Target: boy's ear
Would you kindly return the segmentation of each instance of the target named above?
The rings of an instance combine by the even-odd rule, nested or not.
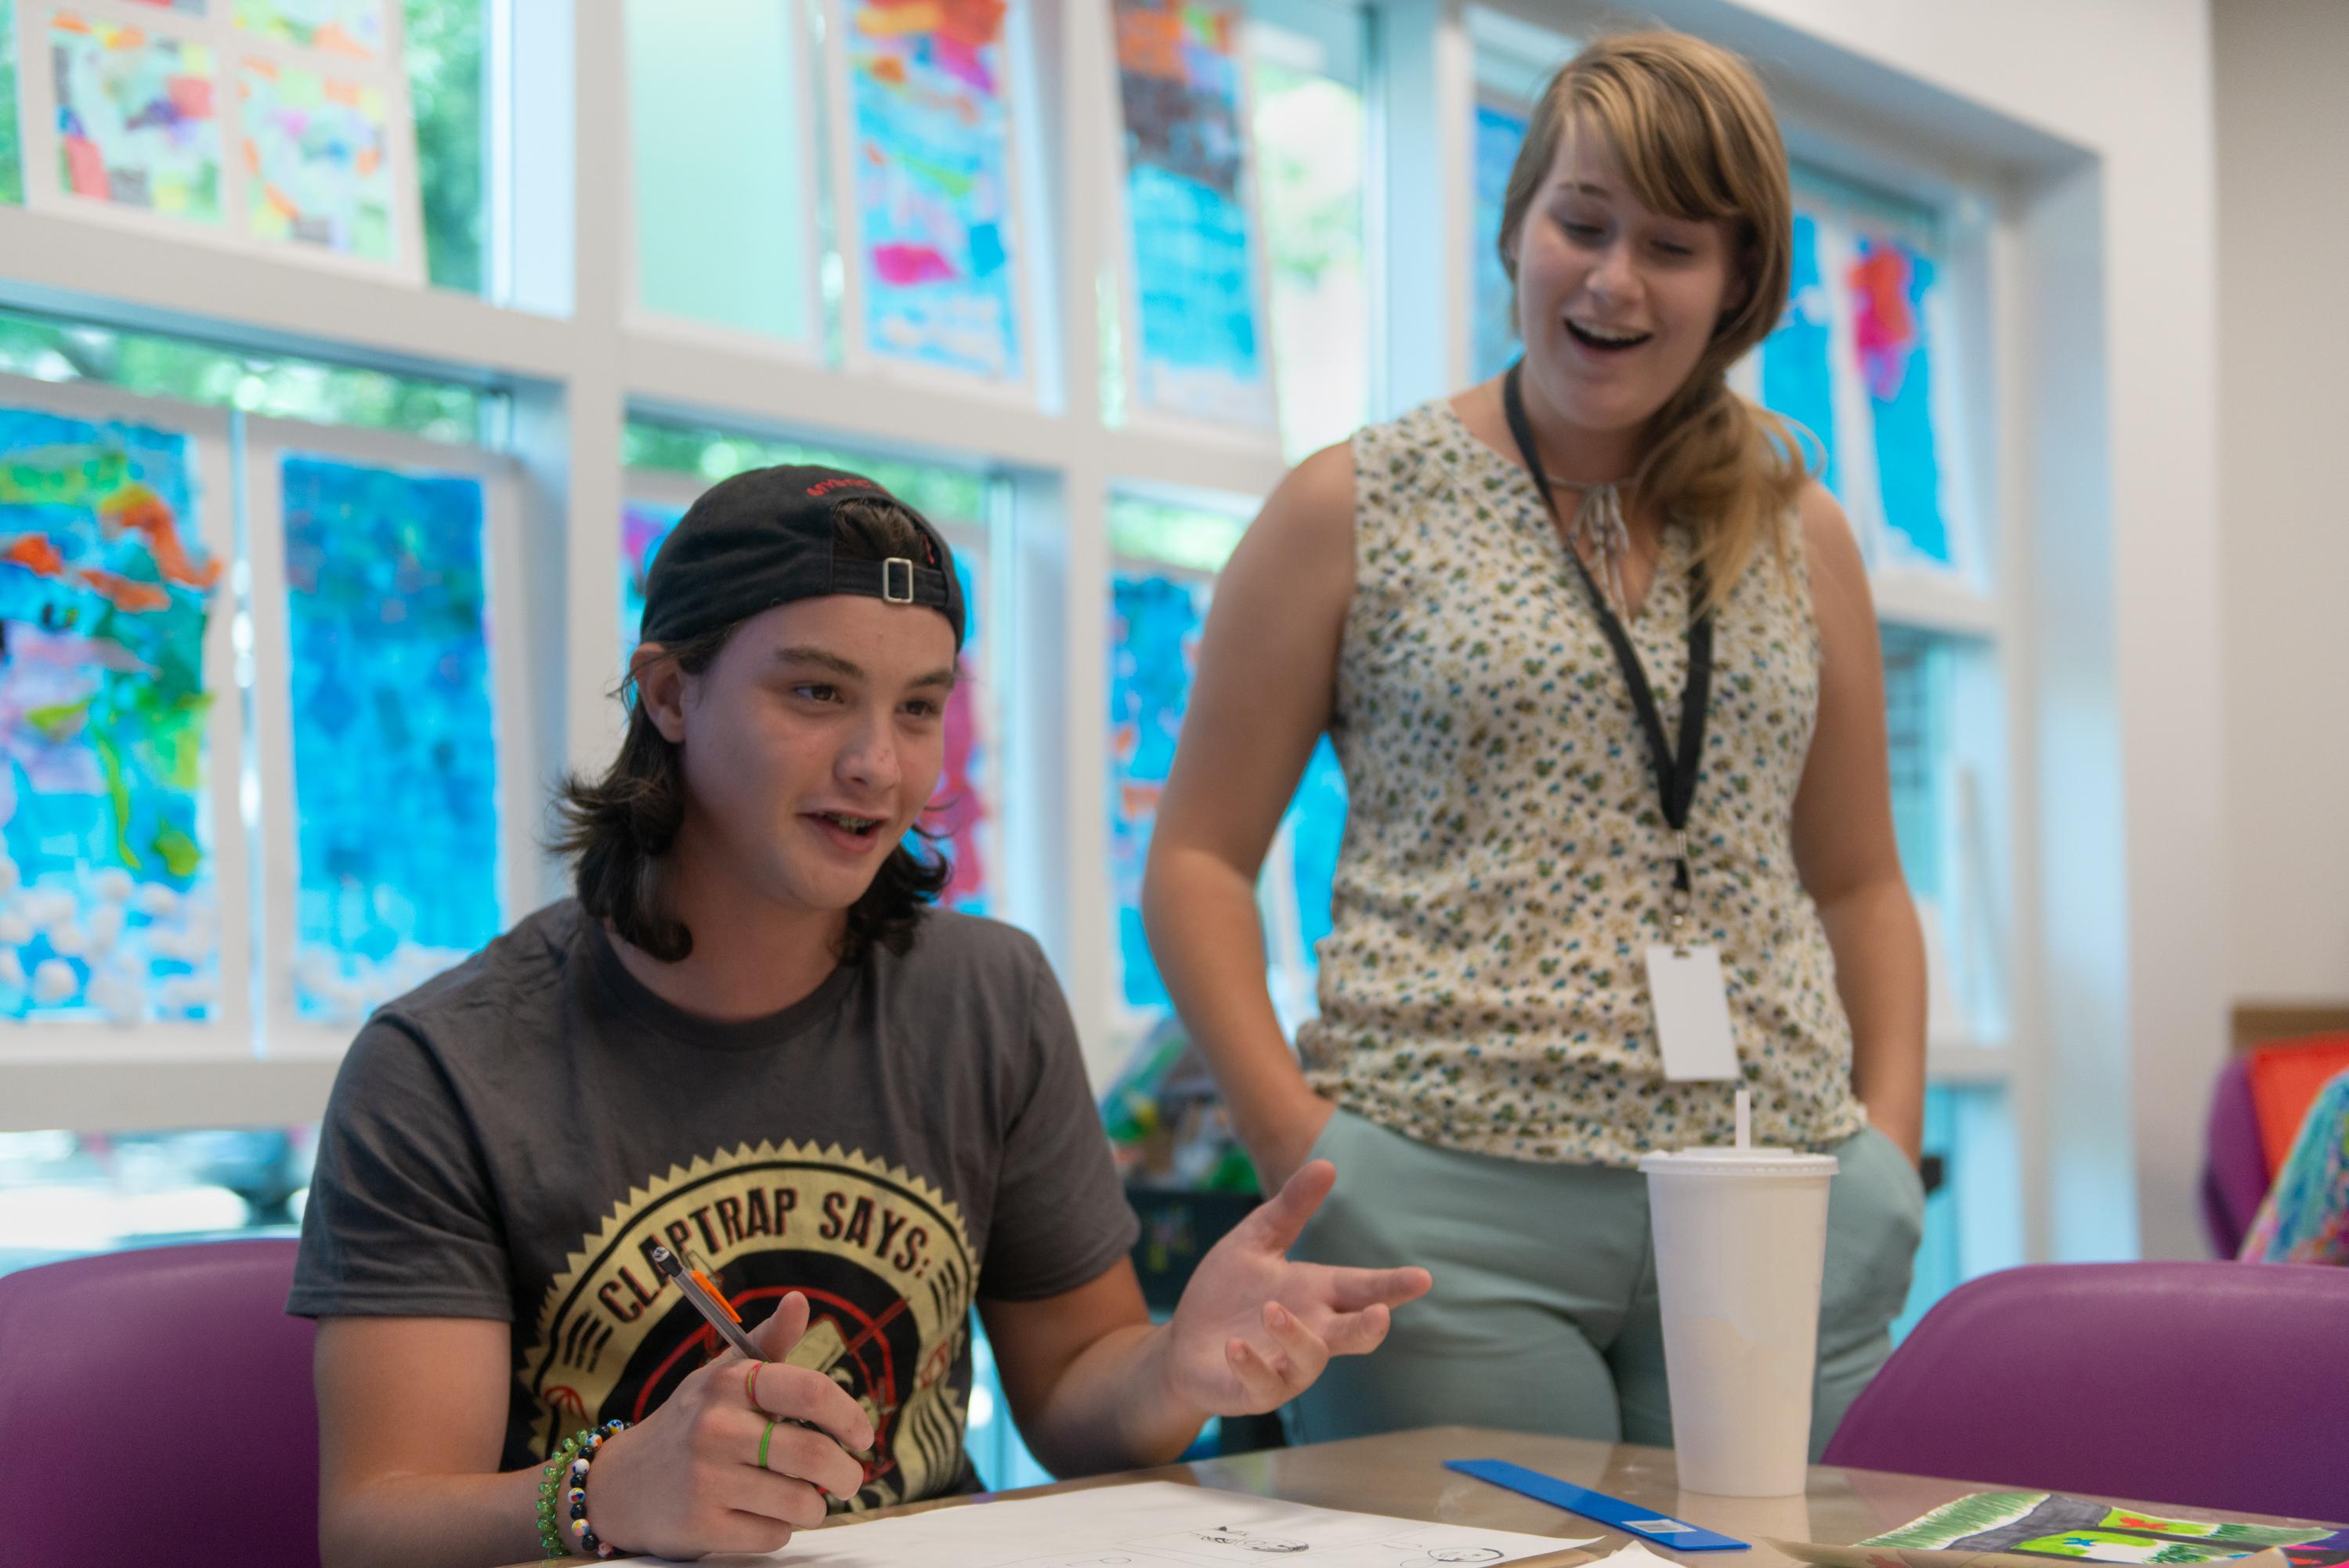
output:
[[[684,693],[687,677],[677,660],[667,656],[667,650],[659,644],[641,644],[631,657],[630,673],[638,705],[666,740],[673,744],[680,744],[685,737]]]

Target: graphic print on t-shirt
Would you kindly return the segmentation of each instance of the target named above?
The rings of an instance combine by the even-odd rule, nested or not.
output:
[[[956,1485],[963,1470],[968,1322],[977,1273],[961,1211],[927,1181],[859,1153],[788,1142],[720,1151],[631,1191],[597,1233],[585,1238],[553,1284],[518,1375],[533,1403],[533,1444],[547,1453],[564,1434],[616,1417],[638,1421],[725,1345],[649,1262],[650,1248],[665,1244],[716,1282],[748,1326],[762,1322],[787,1292],[799,1289],[811,1302],[810,1330],[786,1360],[826,1372],[863,1406],[876,1433],[864,1487],[848,1506],[861,1510],[932,1495]]]

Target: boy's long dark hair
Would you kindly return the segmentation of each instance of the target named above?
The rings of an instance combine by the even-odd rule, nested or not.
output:
[[[626,729],[617,755],[601,779],[592,782],[577,773],[566,774],[555,802],[560,823],[550,847],[574,863],[575,891],[587,917],[604,923],[630,944],[662,962],[681,962],[693,949],[692,933],[665,907],[663,890],[669,851],[685,818],[686,794],[681,749],[663,736],[633,696],[634,676],[621,688],[629,700]],[[937,898],[952,874],[944,859],[925,860],[900,844],[893,850],[865,892],[850,907],[839,956],[845,963],[860,963],[876,944],[900,954],[909,948],[924,906]],[[833,542],[837,554],[872,560],[922,557],[925,539],[912,515],[895,501],[875,497],[845,501],[836,510]],[[662,655],[689,676],[707,671],[740,627],[739,621],[665,649]]]

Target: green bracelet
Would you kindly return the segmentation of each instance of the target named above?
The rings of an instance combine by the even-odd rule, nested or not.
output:
[[[564,1439],[543,1469],[535,1509],[543,1561],[565,1561],[573,1555],[564,1540],[558,1519],[558,1503],[564,1477],[571,1463],[593,1432],[591,1428]]]

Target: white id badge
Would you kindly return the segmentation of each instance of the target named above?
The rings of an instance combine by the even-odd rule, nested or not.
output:
[[[1671,1081],[1736,1079],[1741,1076],[1731,1026],[1718,947],[1708,944],[1684,946],[1655,945],[1646,948],[1647,970],[1666,1076]]]

